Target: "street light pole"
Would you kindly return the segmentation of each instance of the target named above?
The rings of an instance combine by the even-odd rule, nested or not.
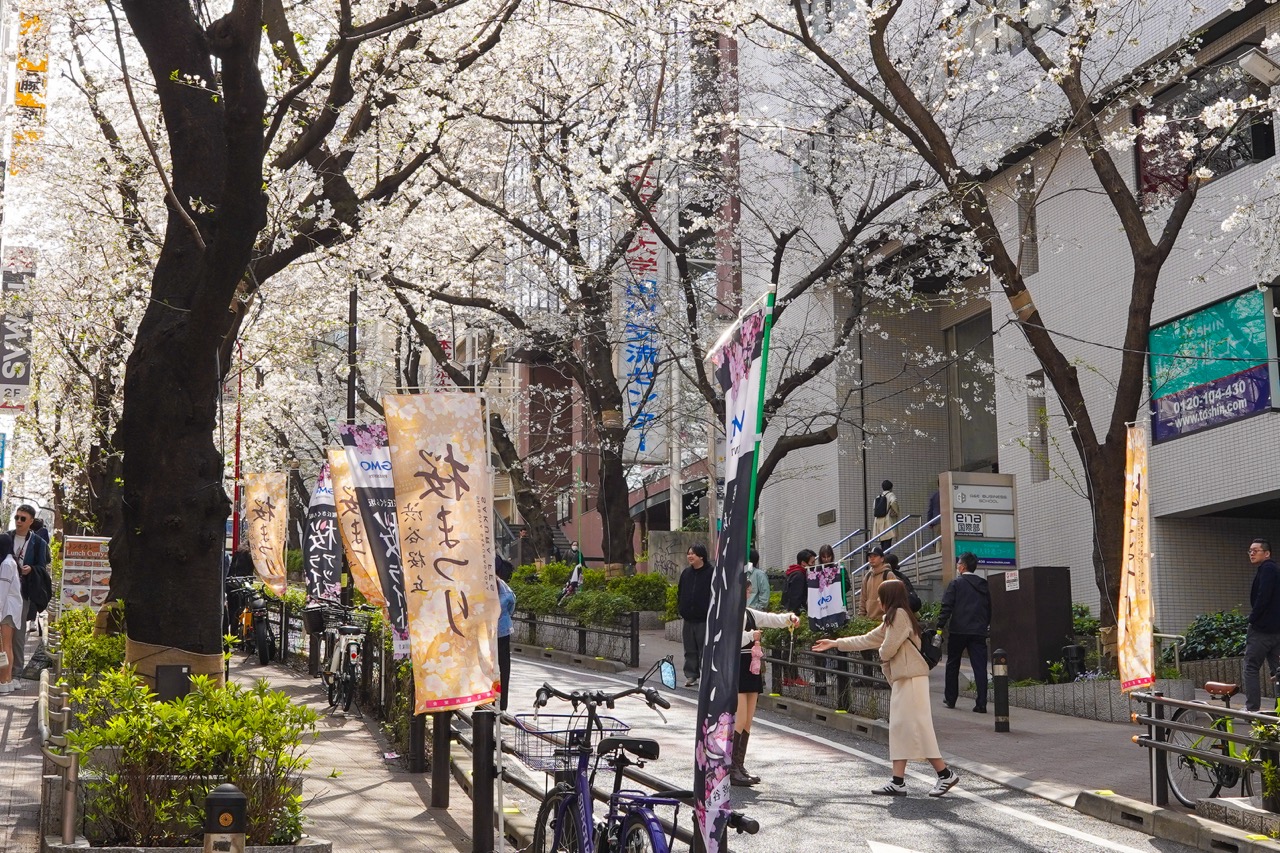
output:
[[[358,293],[357,280],[353,278],[349,292],[347,350],[347,394],[346,421],[348,425],[354,425],[356,421],[356,374],[357,338],[358,330],[357,321]],[[354,592],[353,570],[343,551],[343,559],[347,563],[346,584],[343,590],[343,600],[346,605],[352,604]]]

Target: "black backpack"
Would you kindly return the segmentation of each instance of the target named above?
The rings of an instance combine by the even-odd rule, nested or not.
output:
[[[52,598],[52,579],[47,569],[42,566],[35,566],[29,575],[22,579],[28,582],[23,585],[25,595],[36,612],[45,612]]]
[[[875,498],[873,509],[873,514],[875,518],[883,518],[887,516],[889,510],[887,497],[886,493],[882,493]]]
[[[910,608],[918,614],[922,606],[922,601],[916,592],[912,583],[902,572],[896,569],[891,569],[893,575],[907,587]]]

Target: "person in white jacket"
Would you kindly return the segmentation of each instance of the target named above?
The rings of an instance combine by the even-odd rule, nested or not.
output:
[[[745,611],[740,659],[738,696],[733,736],[733,749],[730,776],[731,786],[749,786],[760,782],[760,777],[749,774],[745,769],[744,762],[759,694],[763,691],[762,654],[755,653],[759,648],[763,628],[795,627],[799,625],[799,617],[793,613],[772,613],[747,607]],[[751,596],[751,582],[747,581],[747,598]]]
[[[16,664],[14,638],[20,624],[24,604],[22,596],[20,576],[17,563],[12,554],[13,547],[11,538],[6,534],[0,534],[0,554],[6,555],[0,563],[0,651],[5,655],[6,665],[0,668],[0,694],[12,693],[16,688],[14,677]]]
[[[906,794],[905,769],[909,759],[926,759],[937,772],[937,781],[928,796],[942,796],[958,783],[959,777],[942,758],[932,723],[928,675],[930,668],[920,649],[921,627],[915,613],[911,610],[906,585],[894,579],[883,582],[878,589],[879,599],[885,611],[881,624],[866,634],[832,640],[818,640],[812,650],[819,652],[835,649],[842,651],[878,649],[884,675],[891,685],[889,719],[889,748],[893,778],[873,793],[893,796]]]

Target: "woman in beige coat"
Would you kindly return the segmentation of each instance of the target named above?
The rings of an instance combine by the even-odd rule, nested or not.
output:
[[[893,796],[906,794],[905,769],[909,759],[926,759],[937,772],[938,779],[928,795],[935,797],[944,795],[959,782],[959,776],[942,760],[932,724],[928,675],[929,667],[920,650],[921,630],[917,617],[910,608],[906,586],[896,579],[886,581],[879,586],[878,597],[885,611],[882,623],[871,631],[860,636],[818,641],[813,647],[814,652],[878,649],[885,678],[891,683],[889,746],[893,777],[891,781],[873,792]]]

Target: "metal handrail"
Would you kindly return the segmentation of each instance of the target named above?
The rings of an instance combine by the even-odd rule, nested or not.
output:
[[[885,535],[893,531],[910,519],[915,518],[920,519],[920,515],[909,512],[888,528],[883,531],[874,538],[869,539],[840,558],[837,562],[843,562],[858,553],[876,545]],[[890,550],[906,538],[916,534],[926,525],[922,525],[895,542],[885,551]]]
[[[941,535],[938,535],[901,560],[899,566],[901,568],[921,555],[926,550],[930,548],[941,540]],[[916,574],[915,579],[918,583],[920,579],[920,562],[916,561],[915,566]]]
[[[1180,656],[1180,648],[1185,645],[1187,641],[1184,635],[1158,633],[1152,633],[1153,639],[1161,639],[1174,640],[1173,650],[1175,661],[1175,669],[1181,675]]]
[[[865,529],[860,527],[843,537],[832,545],[833,552],[850,539],[865,532]]]

